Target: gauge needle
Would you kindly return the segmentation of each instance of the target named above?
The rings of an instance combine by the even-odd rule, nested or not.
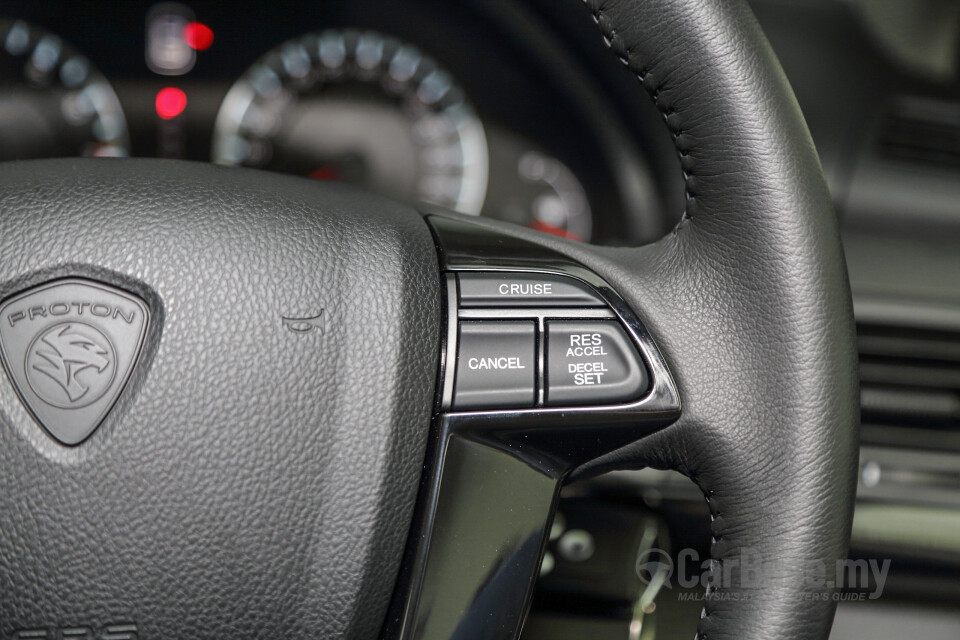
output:
[[[535,230],[559,236],[578,241],[583,241],[578,235],[558,226],[547,223],[537,219],[533,219],[527,223],[529,227]]]

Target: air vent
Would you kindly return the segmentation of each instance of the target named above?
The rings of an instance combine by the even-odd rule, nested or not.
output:
[[[878,322],[869,323],[862,320],[858,324],[858,342],[860,358],[862,416],[859,499],[889,502],[960,507],[960,332],[946,329],[929,329]]]
[[[908,162],[929,164],[954,169],[960,169],[960,103],[952,101],[914,98],[897,101],[881,125],[879,140],[880,154],[885,157]]]
[[[858,343],[860,358],[862,419],[865,441],[880,439],[885,444],[940,448],[953,442],[960,446],[960,332],[901,327],[878,324],[859,323],[858,328]]]

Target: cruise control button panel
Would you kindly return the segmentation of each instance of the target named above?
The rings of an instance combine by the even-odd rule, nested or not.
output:
[[[529,408],[535,406],[537,369],[536,364],[536,324],[532,321],[509,322],[505,321],[461,321],[459,327],[459,340],[453,408],[459,410]]]
[[[609,320],[591,322],[571,320],[548,320],[546,324],[547,345],[546,356],[546,406],[564,406],[615,403],[622,403],[638,399],[647,387],[647,374],[635,348],[618,322]]]
[[[464,307],[535,307],[605,307],[605,303],[597,294],[584,284],[574,279],[550,274],[498,272],[485,272],[481,273],[463,273],[459,275],[460,293],[460,304]]]
[[[588,281],[558,273],[465,270],[448,276],[448,304],[455,309],[448,326],[448,340],[455,344],[442,407],[458,411],[565,408],[632,404],[642,399],[653,386],[647,365],[638,348],[640,337],[625,326],[626,319],[609,306]]]

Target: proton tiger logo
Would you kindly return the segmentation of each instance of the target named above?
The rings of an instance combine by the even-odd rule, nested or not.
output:
[[[65,278],[36,286],[0,302],[0,361],[10,381],[29,413],[58,442],[70,446],[79,444],[101,424],[121,395],[136,366],[149,326],[150,310],[142,299],[126,291],[103,283],[77,278]]]
[[[36,336],[27,350],[25,365],[26,378],[31,388],[41,400],[53,406],[66,409],[80,408],[95,402],[111,387],[115,373],[115,350],[109,340],[101,331],[86,323],[71,321],[53,325]]]

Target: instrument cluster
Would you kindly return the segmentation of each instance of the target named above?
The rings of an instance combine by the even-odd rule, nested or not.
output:
[[[530,64],[507,54],[508,44],[494,40],[491,25],[477,24],[465,9],[446,25],[441,18],[457,11],[415,4],[335,2],[279,8],[265,4],[189,5],[179,2],[103,4],[48,2],[7,3],[0,12],[0,161],[69,156],[111,157],[140,156],[187,159],[294,174],[316,179],[354,183],[396,198],[507,220],[578,241],[614,242],[627,226],[615,222],[621,210],[607,152],[592,134],[589,118]],[[424,24],[427,15],[439,24]]]

